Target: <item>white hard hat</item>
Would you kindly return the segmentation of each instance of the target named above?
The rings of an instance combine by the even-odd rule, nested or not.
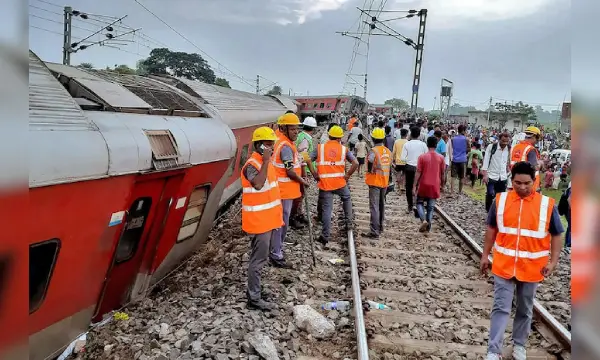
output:
[[[304,119],[302,125],[312,127],[312,128],[316,128],[317,127],[317,123],[314,117],[309,116]]]

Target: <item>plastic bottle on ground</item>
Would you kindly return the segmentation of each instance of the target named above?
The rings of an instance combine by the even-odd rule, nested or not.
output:
[[[390,309],[387,305],[368,300],[367,302],[368,304],[370,309],[385,310],[390,310]]]
[[[335,301],[331,302],[328,302],[322,305],[321,304],[321,309],[324,310],[335,310],[344,311],[350,308],[350,304],[351,305],[349,301]]]

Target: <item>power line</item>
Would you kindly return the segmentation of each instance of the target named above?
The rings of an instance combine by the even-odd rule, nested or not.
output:
[[[29,16],[43,20],[59,24],[63,25],[63,22],[61,21],[51,19],[39,16],[35,14],[29,14]],[[77,28],[83,30],[84,30],[93,32],[97,30],[94,30],[82,27],[76,26],[77,25],[72,25],[73,28]]]
[[[64,7],[62,6],[48,1],[42,0],[35,0],[35,1],[57,7],[62,9]]]
[[[58,15],[62,17],[64,15],[61,13],[53,11],[43,8],[33,5],[29,4],[29,7],[40,10],[57,15]]]
[[[516,103],[520,101],[525,104],[531,105],[550,106],[555,106],[558,104],[556,103],[553,104],[549,103],[541,103],[531,102],[520,100],[505,99],[496,97],[491,97],[495,100],[497,100],[509,102]],[[561,103],[559,102],[558,102],[559,104]]]
[[[226,67],[200,48],[193,42],[184,35],[178,31],[164,20],[149,9],[138,0],[133,0],[146,11],[152,15],[170,29],[177,34],[183,39],[190,44],[200,52],[213,61],[219,66],[226,70],[233,76],[241,80],[248,85],[254,88],[254,85],[246,81],[242,76],[238,75]]]

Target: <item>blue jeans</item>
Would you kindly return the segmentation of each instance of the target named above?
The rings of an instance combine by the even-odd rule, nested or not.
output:
[[[487,186],[486,197],[486,212],[489,210],[494,200],[497,193],[506,192],[507,188],[507,180],[502,181],[489,179]]]
[[[571,224],[570,213],[569,216],[566,217],[568,225],[567,228],[565,236],[565,247],[570,248],[571,246]]]
[[[417,199],[417,203],[416,207],[421,221],[427,221],[429,224],[428,230],[429,228],[430,230],[432,221],[436,199],[423,198],[418,196]],[[424,204],[426,204],[426,215],[425,211]]]

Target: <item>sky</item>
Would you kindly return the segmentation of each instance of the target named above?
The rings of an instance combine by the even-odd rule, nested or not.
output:
[[[522,101],[552,110],[571,97],[571,29],[570,0],[137,0],[160,18],[153,16],[134,0],[29,0],[29,46],[43,61],[62,62],[62,9],[65,4],[89,15],[87,20],[74,18],[74,37],[82,38],[92,34],[114,17],[128,16],[119,24],[142,30],[122,38],[131,41],[118,44],[119,49],[96,45],[72,55],[71,64],[89,62],[98,68],[123,64],[134,67],[137,61],[147,56],[152,48],[166,46],[175,51],[198,52],[210,63],[217,75],[228,79],[233,88],[254,92],[256,76],[260,75],[260,87],[268,89],[274,82],[293,95],[337,95],[343,90],[363,95],[363,87],[345,82],[353,52],[354,40],[335,31],[355,31],[360,12],[357,7],[379,8],[384,1],[386,10],[428,9],[419,99],[419,106],[429,109],[439,105],[440,80],[445,77],[454,83],[454,102],[485,108],[491,96],[494,102]],[[377,104],[394,97],[410,101],[415,51],[394,37],[370,36],[367,101]],[[384,22],[402,35],[417,40],[418,17]],[[365,57],[358,55],[351,73],[365,74]],[[378,19],[386,20],[403,14],[384,13]],[[361,85],[365,78],[353,77]],[[93,42],[99,39],[98,35],[90,37]],[[162,21],[174,28],[181,36],[167,26]],[[580,66],[595,66],[591,62]]]

